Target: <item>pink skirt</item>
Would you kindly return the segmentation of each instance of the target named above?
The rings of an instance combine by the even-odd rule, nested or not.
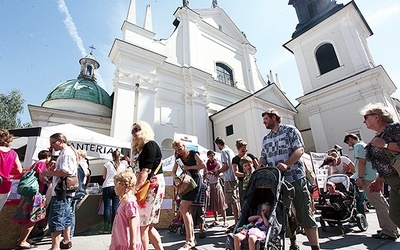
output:
[[[219,182],[215,184],[210,184],[210,205],[209,210],[214,212],[215,211],[221,211],[226,210],[228,206],[227,205],[225,202],[225,198],[223,190]]]

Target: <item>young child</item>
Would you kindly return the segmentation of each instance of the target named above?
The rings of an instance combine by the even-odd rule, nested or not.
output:
[[[182,215],[179,210],[180,202],[181,202],[179,198],[180,197],[177,197],[175,203],[175,213],[176,213],[175,217],[172,222],[173,222],[174,225],[181,225],[183,224],[183,220]]]
[[[326,184],[328,192],[328,195],[335,195],[335,194],[339,195],[344,199],[346,198],[345,194],[341,192],[340,191],[335,189],[336,187],[336,185],[332,182],[327,182]]]
[[[254,250],[255,248],[256,241],[265,239],[269,223],[268,221],[269,215],[270,217],[272,206],[266,202],[261,205],[261,211],[260,215],[256,215],[248,217],[249,224],[243,226],[242,230],[234,235],[234,250],[241,250],[241,243],[244,239],[248,238],[249,250]]]
[[[205,206],[208,186],[207,184],[203,182],[203,185],[202,185],[198,195],[191,205],[191,213],[193,218],[193,222],[196,226],[198,223],[200,230],[199,238],[204,238],[206,237],[205,232]]]
[[[120,202],[113,225],[112,230],[111,243],[109,249],[112,250],[122,249],[137,250],[142,250],[143,248],[140,235],[140,224],[139,209],[136,198],[133,192],[136,182],[136,176],[131,170],[125,170],[114,175],[115,192],[120,198]]]
[[[223,227],[228,227],[227,221],[226,214],[227,205],[225,201],[225,197],[224,192],[219,180],[220,177],[215,175],[215,171],[217,171],[221,167],[219,163],[215,158],[215,152],[211,150],[207,152],[208,160],[206,164],[207,170],[204,178],[208,178],[209,182],[210,190],[209,202],[210,200],[209,207],[210,211],[212,211],[214,216],[214,222],[210,225],[211,227],[219,225],[218,214],[221,214],[223,218]]]
[[[240,165],[244,167],[243,168],[245,172],[245,176],[243,180],[243,191],[245,191],[248,185],[248,183],[253,172],[254,172],[253,161],[249,156],[245,156],[240,159]]]

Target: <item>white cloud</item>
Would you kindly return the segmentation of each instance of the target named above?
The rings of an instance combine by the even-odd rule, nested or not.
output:
[[[83,42],[78,33],[77,29],[73,20],[66,5],[64,0],[59,0],[58,3],[58,7],[60,11],[61,12],[65,14],[65,18],[64,23],[71,37],[74,41],[78,47],[82,55],[82,56],[86,56],[87,54],[85,49],[83,45]]]
[[[386,22],[392,18],[397,18],[400,13],[400,4],[396,4],[398,5],[392,5],[386,6],[382,9],[378,9],[378,11],[371,14],[368,19],[368,22],[372,23],[375,26],[379,26],[385,24],[385,22]]]

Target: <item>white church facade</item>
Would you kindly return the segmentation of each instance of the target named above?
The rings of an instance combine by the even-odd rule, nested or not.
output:
[[[215,2],[212,8],[192,9],[185,3],[175,11],[174,31],[168,39],[156,40],[152,27],[150,5],[146,10],[144,27],[137,26],[135,1],[131,0],[127,17],[122,26],[122,39],[116,38],[109,52],[110,59],[116,66],[113,94],[107,96],[96,86],[95,71],[100,65],[91,54],[80,61],[81,71],[80,78],[60,83],[50,94],[41,106],[29,105],[33,127],[71,123],[130,142],[130,129],[135,120],[144,120],[153,125],[157,141],[161,146],[165,157],[172,155],[171,144],[175,132],[198,136],[199,144],[214,150],[213,139],[222,135],[232,149],[236,139],[241,138],[249,143],[249,150],[257,155],[261,150],[261,138],[267,131],[262,123],[261,113],[269,108],[276,108],[283,116],[282,123],[296,125],[302,132],[306,145],[306,151],[325,151],[337,143],[341,143],[346,132],[359,132],[366,140],[372,136],[362,123],[358,110],[367,103],[379,101],[394,109],[394,104],[390,96],[397,89],[382,67],[374,64],[365,39],[373,34],[354,2],[341,6],[332,1],[288,1],[294,6],[299,18],[299,24],[291,40],[284,45],[295,56],[304,92],[298,99],[299,104],[296,108],[281,90],[278,78],[266,80],[260,74],[255,59],[256,49],[223,10]],[[315,4],[314,12],[305,17],[302,3]],[[337,65],[322,64],[326,54],[337,59]],[[86,95],[79,95],[80,91],[85,91]]]

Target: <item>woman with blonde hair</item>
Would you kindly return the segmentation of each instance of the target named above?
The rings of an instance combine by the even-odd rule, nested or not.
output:
[[[148,123],[144,121],[138,121],[133,124],[131,132],[132,136],[132,154],[138,157],[136,159],[133,163],[134,164],[133,168],[136,172],[137,182],[135,189],[135,193],[145,184],[146,180],[150,180],[150,186],[144,203],[139,204],[140,224],[141,240],[145,250],[149,249],[149,239],[155,250],[163,249],[160,235],[154,226],[159,222],[160,211],[165,192],[165,184],[161,162],[162,158],[161,150],[157,143],[154,140],[154,132]]]
[[[21,175],[22,171],[22,167],[19,159],[17,153],[13,150],[9,148],[10,143],[13,141],[13,137],[8,131],[4,129],[0,129],[0,211],[1,211],[10,193],[12,184],[10,180],[10,173],[14,170]]]

